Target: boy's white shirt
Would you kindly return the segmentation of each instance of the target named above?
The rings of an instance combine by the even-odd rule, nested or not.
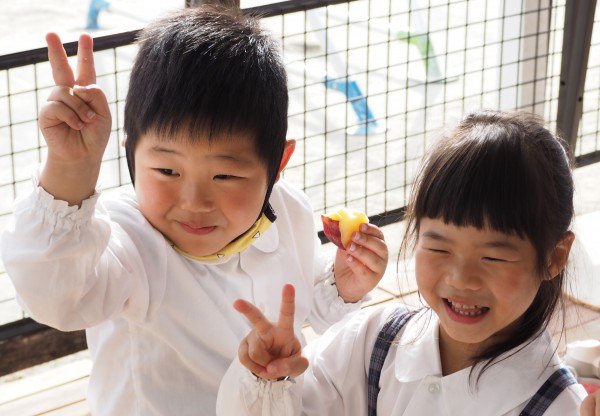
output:
[[[545,334],[512,356],[487,369],[480,378],[476,389],[469,388],[469,368],[442,378],[438,344],[438,318],[432,313],[420,312],[405,326],[400,343],[391,346],[382,370],[377,410],[379,415],[410,416],[434,415],[439,416],[474,415],[495,416],[517,416],[537,390],[558,367],[560,361],[554,350],[550,336]],[[217,406],[217,414],[221,416],[238,415],[289,416],[294,415],[367,416],[367,375],[372,349],[379,331],[392,311],[401,306],[397,304],[380,307],[370,307],[334,326],[318,339],[310,343],[304,350],[311,363],[304,375],[293,380],[275,382],[261,381],[252,375],[235,359],[222,381]],[[561,393],[546,412],[545,416],[579,415],[579,404],[587,394],[581,385],[572,385]]]
[[[274,224],[251,246],[241,253],[212,263],[189,259],[177,253],[163,236],[148,223],[139,211],[132,187],[125,187],[122,193],[112,198],[96,195],[83,202],[81,208],[68,206],[36,186],[32,194],[16,202],[14,220],[3,234],[1,248],[5,267],[16,288],[19,301],[27,313],[38,321],[63,330],[87,329],[88,344],[94,363],[89,383],[89,404],[94,415],[213,415],[220,379],[235,356],[240,342],[250,329],[244,317],[232,308],[233,299],[243,298],[253,302],[273,321],[278,317],[282,286],[289,281],[296,286],[296,329],[298,333],[306,320],[319,332],[361,306],[344,304],[331,284],[331,260],[319,256],[320,245],[316,236],[313,212],[305,195],[281,181],[274,187],[270,201],[278,217]]]

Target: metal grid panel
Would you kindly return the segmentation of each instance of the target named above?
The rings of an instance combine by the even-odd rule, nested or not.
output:
[[[511,109],[521,108],[541,114],[552,124],[556,119],[565,1],[531,0],[500,2],[493,0],[418,0],[404,1],[382,0],[360,0],[266,18],[264,22],[280,40],[289,75],[290,94],[289,137],[299,140],[296,152],[284,174],[287,179],[306,191],[313,203],[316,219],[323,212],[345,206],[361,209],[371,215],[392,211],[405,205],[417,162],[446,125],[452,125],[466,111],[483,107]],[[0,230],[8,222],[13,199],[29,188],[29,174],[44,157],[45,147],[36,125],[37,113],[52,85],[48,63],[39,64],[0,71]],[[113,129],[105,156],[100,179],[104,190],[129,182],[122,146],[122,117],[130,67],[137,47],[130,45],[97,53],[99,83],[107,93],[113,113]],[[598,149],[598,83],[599,71],[596,29],[587,80],[584,119],[578,154]],[[14,298],[14,291],[0,263],[0,324],[23,318]]]
[[[583,107],[582,117],[580,122],[576,147],[576,156],[583,157],[600,152],[600,23],[600,8],[597,7],[594,19],[594,27],[592,33],[592,38],[584,90]]]

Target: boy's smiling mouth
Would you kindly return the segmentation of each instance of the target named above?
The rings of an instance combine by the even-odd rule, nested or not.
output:
[[[184,223],[180,223],[181,227],[187,232],[192,234],[201,235],[209,234],[211,232],[217,227],[213,226],[200,226],[198,227],[194,226]]]
[[[478,317],[483,315],[491,309],[488,307],[476,305],[460,303],[460,302],[449,299],[444,299],[447,306],[451,311],[463,317]]]

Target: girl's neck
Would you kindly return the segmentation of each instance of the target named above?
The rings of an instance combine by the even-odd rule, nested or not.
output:
[[[467,368],[471,366],[473,362],[473,358],[477,353],[475,345],[462,343],[454,340],[444,332],[443,328],[439,327],[439,344],[440,358],[442,370],[442,375],[446,376]]]

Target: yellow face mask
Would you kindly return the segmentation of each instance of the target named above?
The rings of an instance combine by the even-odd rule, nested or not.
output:
[[[195,256],[183,251],[171,243],[172,247],[179,253],[191,259],[205,261],[218,260],[230,255],[238,253],[244,250],[260,237],[269,227],[273,223],[264,212],[250,229],[223,248],[216,253],[206,256]]]

